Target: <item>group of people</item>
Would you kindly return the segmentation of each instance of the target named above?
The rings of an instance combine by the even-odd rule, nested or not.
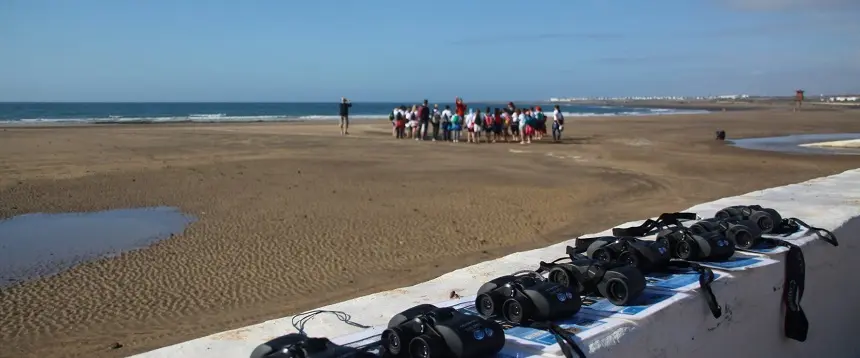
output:
[[[564,128],[564,117],[558,105],[554,106],[552,117],[548,119],[540,107],[518,108],[511,102],[504,109],[486,107],[484,111],[480,109],[468,108],[461,98],[456,97],[454,111],[447,104],[442,110],[436,103],[431,110],[426,99],[421,105],[415,105],[410,108],[403,106],[393,109],[388,118],[392,123],[392,135],[399,139],[406,139],[460,142],[463,130],[467,131],[467,143],[479,143],[483,141],[487,143],[518,141],[522,144],[531,143],[532,140],[541,140],[547,133],[547,122],[551,120],[552,141],[560,142]]]

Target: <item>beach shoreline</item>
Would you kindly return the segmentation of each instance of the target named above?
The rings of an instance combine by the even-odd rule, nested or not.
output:
[[[799,114],[787,110],[769,109],[692,115],[568,118],[563,143],[437,143],[393,139],[388,120],[353,121],[349,136],[341,136],[335,121],[318,120],[283,123],[170,123],[123,125],[7,126],[0,129],[0,197],[0,219],[28,213],[88,212],[133,207],[172,206],[198,218],[183,233],[144,249],[86,263],[55,275],[0,289],[0,339],[6,347],[0,357],[32,357],[52,355],[59,344],[68,356],[121,357],[367,294],[414,284],[459,268],[511,253],[544,246],[618,224],[720,198],[824,176],[860,167],[857,156],[811,156],[744,150],[713,139],[714,129],[724,129],[733,138],[836,131],[860,132],[855,111],[811,111]]]
[[[299,123],[310,122],[317,123],[340,122],[335,115],[329,116],[315,116],[318,118],[292,117],[271,117],[263,119],[252,117],[238,120],[230,119],[225,120],[211,119],[184,119],[166,120],[144,119],[110,120],[96,120],[86,121],[78,120],[56,121],[0,121],[0,128],[9,127],[19,128],[24,127],[57,127],[123,125],[170,125],[193,124],[209,125],[228,124],[261,123]],[[686,111],[688,112],[644,113],[608,114],[588,114],[564,113],[567,118],[610,118],[670,116],[685,115],[698,115],[707,114],[714,110],[695,108],[668,108],[657,106],[642,106],[646,109],[674,111]],[[351,122],[374,121],[387,119],[386,115],[357,115],[349,117]],[[702,111],[699,113],[694,113],[689,111]]]

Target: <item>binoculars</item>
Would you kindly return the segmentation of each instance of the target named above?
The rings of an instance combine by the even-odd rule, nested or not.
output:
[[[333,343],[327,338],[313,338],[297,333],[293,333],[273,339],[256,347],[251,353],[250,358],[369,358],[378,356],[367,351],[355,348],[337,345]]]
[[[586,256],[592,259],[603,262],[616,262],[639,268],[641,270],[647,272],[663,267],[667,264],[671,258],[669,247],[664,242],[656,241],[648,241],[630,237],[603,236],[605,237],[587,238],[577,238],[577,246],[584,245],[579,243],[581,240],[588,245],[585,250]],[[578,250],[568,247],[568,255],[574,255]]]
[[[724,261],[734,255],[735,249],[734,243],[730,240],[721,232],[703,232],[699,234],[694,234],[691,229],[681,228],[670,228],[662,231],[658,233],[656,241],[661,242],[668,247],[672,257],[679,259],[693,261]]]
[[[465,314],[449,307],[438,308],[428,304],[422,304],[402,312],[389,319],[388,328],[382,334],[381,338],[383,357],[400,358],[475,358],[490,357],[501,351],[505,343],[504,331],[499,323],[478,316]]]
[[[567,263],[552,263],[540,262],[540,271],[547,271],[549,281],[564,286],[576,291],[580,295],[595,295],[604,297],[615,305],[622,306],[632,304],[635,299],[639,297],[646,285],[645,277],[638,268],[621,263],[603,262],[587,258],[575,259],[571,256],[571,261]]]
[[[515,324],[532,321],[549,321],[568,318],[576,314],[581,309],[581,300],[576,291],[572,291],[568,286],[564,286],[537,277],[508,275],[497,278],[486,283],[479,288],[475,303],[476,309],[481,316],[488,318],[500,319]]]
[[[776,210],[769,208],[764,208],[758,205],[750,205],[748,206],[733,206],[727,207],[719,211],[715,215],[715,219],[723,219],[748,220],[755,224],[755,227],[761,230],[761,233],[769,233],[775,229],[782,223],[782,216]]]

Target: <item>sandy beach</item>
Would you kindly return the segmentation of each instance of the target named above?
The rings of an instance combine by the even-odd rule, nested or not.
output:
[[[564,143],[503,144],[434,143],[392,139],[388,121],[354,121],[348,137],[341,137],[334,122],[146,125],[0,126],[0,219],[31,212],[74,212],[152,206],[176,206],[200,219],[179,235],[142,250],[84,264],[60,274],[0,289],[0,357],[121,357],[371,293],[418,283],[452,270],[517,251],[544,246],[627,221],[646,218],[723,197],[801,181],[860,167],[860,156],[797,155],[743,150],[712,140],[716,129],[726,130],[729,138],[805,133],[860,132],[860,111],[830,107],[794,113],[789,108],[731,111],[702,115],[568,118]]]

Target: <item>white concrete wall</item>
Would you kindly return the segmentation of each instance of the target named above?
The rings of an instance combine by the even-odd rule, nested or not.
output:
[[[767,357],[860,357],[860,339],[855,338],[860,317],[860,258],[857,241],[860,234],[860,169],[797,184],[754,192],[695,206],[689,210],[707,217],[726,205],[757,204],[778,209],[785,217],[798,217],[812,225],[834,230],[840,241],[840,247],[833,247],[821,240],[807,239],[801,242],[806,260],[806,289],[801,304],[810,322],[809,338],[804,344],[783,338],[781,300],[785,266],[781,263],[731,273],[731,277],[716,281],[712,286],[724,312],[720,319],[712,318],[703,300],[695,293],[647,316],[637,319],[623,316],[619,327],[608,334],[596,336],[583,342],[589,357]],[[446,301],[452,289],[464,296],[473,294],[482,283],[501,274],[524,269],[533,269],[538,261],[562,257],[568,241],[541,249],[518,253],[458,270],[421,284],[362,297],[321,308],[349,312],[354,321],[373,326],[384,325],[392,315],[420,303],[434,303]],[[141,354],[136,357],[247,357],[255,346],[272,338],[295,331],[290,324],[291,316],[217,334]],[[306,325],[309,335],[334,337],[357,332],[361,329],[346,325],[331,316],[321,315]],[[769,256],[782,261],[784,253]],[[641,222],[621,224],[626,227]]]

